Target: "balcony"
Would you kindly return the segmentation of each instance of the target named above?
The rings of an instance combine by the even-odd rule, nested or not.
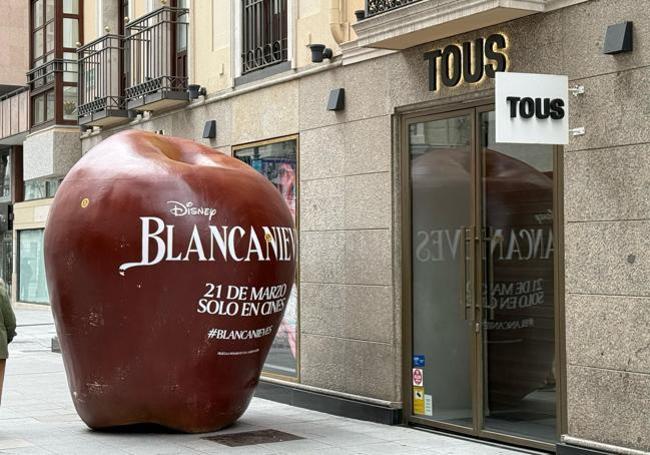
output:
[[[162,7],[126,25],[125,48],[126,86],[125,93],[127,108],[141,111],[150,110],[163,110],[178,107],[189,102],[187,87],[187,46],[189,9]]]
[[[528,15],[546,11],[548,0],[366,0],[366,18],[352,25],[357,37],[358,47],[367,47],[400,50],[462,33],[505,22]]]
[[[366,18],[390,11],[407,5],[422,0],[366,0],[365,10],[365,14]]]
[[[29,92],[28,87],[22,87],[0,97],[0,145],[17,145],[22,144],[29,130]]]
[[[77,50],[79,66],[78,78],[79,96],[77,112],[79,125],[107,127],[126,121],[128,117],[123,87],[123,41],[122,37],[108,34],[101,37]]]

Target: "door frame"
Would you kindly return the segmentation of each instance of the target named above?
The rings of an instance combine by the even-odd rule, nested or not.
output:
[[[413,415],[411,382],[413,349],[412,308],[412,235],[410,160],[408,145],[408,125],[415,120],[426,121],[460,116],[470,113],[472,132],[471,154],[471,171],[472,179],[470,217],[473,226],[480,230],[482,186],[482,169],[475,169],[478,163],[481,134],[478,122],[481,113],[494,109],[493,95],[476,101],[398,112],[395,116],[395,127],[396,135],[394,143],[397,150],[396,164],[401,168],[397,172],[401,221],[398,225],[402,228],[397,240],[401,243],[402,355],[402,383],[403,423],[439,430],[536,449],[555,451],[555,443],[547,443],[524,437],[510,435],[484,429],[483,380],[482,332],[471,331],[470,378],[473,407],[473,429],[441,422],[435,422]],[[553,150],[554,175],[553,190],[554,291],[556,409],[556,442],[560,442],[560,436],[567,431],[566,382],[566,354],[564,295],[563,166],[563,147],[555,146]],[[472,274],[475,283],[480,284],[483,278],[481,262],[476,260],[483,247],[483,237],[476,232],[477,241],[472,242],[471,254],[473,267]],[[481,302],[481,286],[476,284],[473,288],[473,302]],[[479,305],[474,304],[475,320],[479,321],[481,311]]]

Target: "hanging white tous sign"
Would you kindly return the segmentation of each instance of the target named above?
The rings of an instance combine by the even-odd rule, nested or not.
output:
[[[524,73],[496,72],[495,90],[496,143],[558,144],[567,144],[569,135],[568,120],[568,77],[560,75],[532,74]]]

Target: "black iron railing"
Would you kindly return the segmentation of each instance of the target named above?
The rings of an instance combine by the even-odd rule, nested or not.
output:
[[[162,7],[126,25],[125,37],[126,99],[133,99],[158,91],[187,91],[187,64],[186,51],[183,47],[183,43],[187,43],[189,10],[185,8],[178,8]]]
[[[8,93],[0,96],[0,140],[20,133],[27,132],[29,128],[29,88],[25,86]]]
[[[365,17],[369,17],[386,12],[417,2],[422,0],[366,0]]]
[[[283,62],[288,60],[287,35],[287,0],[242,0],[242,69],[243,74]]]
[[[78,61],[79,65],[78,74],[78,114],[80,118],[92,113],[104,110],[120,110],[127,109],[122,85],[123,69],[123,40],[121,36],[108,34],[101,37],[78,49]]]

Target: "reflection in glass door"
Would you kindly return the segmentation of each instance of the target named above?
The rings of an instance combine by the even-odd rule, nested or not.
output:
[[[411,401],[410,421],[483,437],[536,446],[556,441],[555,274],[553,233],[554,203],[554,147],[545,145],[498,144],[494,140],[494,112],[479,108],[454,112],[440,116],[416,117],[406,121],[410,190],[410,248],[411,344],[412,364],[408,365]]]
[[[482,355],[483,364],[484,426],[486,430],[501,432],[550,442],[555,440],[556,404],[555,381],[553,201],[554,149],[548,145],[495,144],[494,111],[480,113],[482,173],[482,223],[485,236],[483,256]]]
[[[473,420],[472,385],[470,381],[472,332],[470,323],[460,306],[460,297],[466,289],[467,265],[466,228],[472,224],[472,184],[471,153],[473,116],[471,112],[459,116],[409,124],[409,149],[411,176],[412,209],[413,343],[413,352],[425,361],[419,367],[422,371],[422,385],[413,387],[413,413],[422,418],[472,428]]]

